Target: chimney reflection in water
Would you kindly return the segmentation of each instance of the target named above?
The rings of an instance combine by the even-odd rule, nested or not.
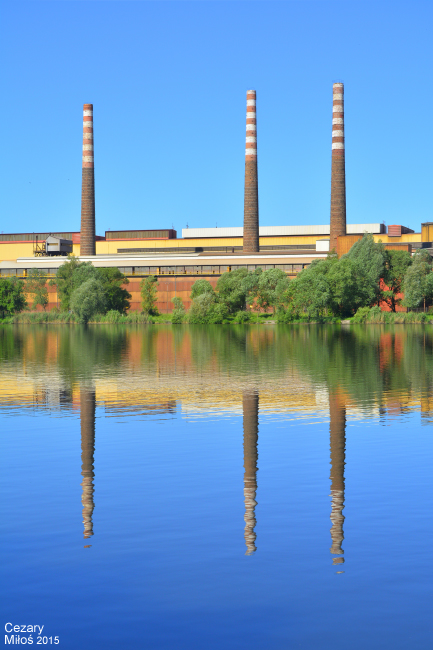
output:
[[[93,525],[92,518],[94,507],[94,487],[93,483],[94,475],[95,428],[95,391],[90,389],[81,388],[80,393],[81,421],[81,446],[82,474],[83,480],[81,484],[82,488],[82,495],[84,534],[84,538],[87,539],[93,535]]]
[[[243,438],[244,458],[244,471],[245,531],[244,535],[247,548],[246,555],[250,555],[256,551],[256,544],[255,546],[256,534],[254,531],[256,524],[255,514],[257,482],[258,438],[258,420],[259,398],[257,392],[243,392],[243,428],[244,434]]]
[[[331,554],[339,556],[333,558],[333,564],[340,564],[344,563],[342,544],[344,537],[343,529],[344,517],[343,513],[344,503],[345,477],[344,479],[345,455],[345,439],[346,411],[345,404],[341,402],[337,395],[330,395],[329,401],[330,415],[330,444],[331,472],[330,476],[331,482],[331,493],[332,505],[330,518],[332,523],[331,531],[332,545],[330,549]]]

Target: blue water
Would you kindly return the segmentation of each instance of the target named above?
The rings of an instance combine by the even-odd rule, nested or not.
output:
[[[174,405],[169,408],[111,409],[97,385],[109,371],[96,365],[89,389],[89,376],[76,379],[81,392],[81,405],[20,402],[16,389],[4,398],[0,416],[2,459],[2,616],[4,623],[44,625],[44,636],[59,636],[61,648],[238,649],[321,649],[428,649],[431,645],[432,549],[433,545],[432,492],[433,443],[432,426],[406,384],[388,398],[392,406],[373,409],[374,395],[359,401],[340,398],[345,416],[337,422],[327,407],[291,404],[289,385],[286,399],[278,398],[275,408],[256,385],[246,396],[257,395],[258,425],[254,542],[246,540],[244,477],[246,414],[241,395],[236,407],[226,395],[219,410],[207,408],[202,395],[188,409],[172,388]],[[331,553],[331,487],[330,427],[345,444],[342,553]],[[96,411],[91,411],[86,424],[94,425],[92,536],[83,537],[82,443],[85,396],[96,389]],[[20,347],[14,359],[3,359],[1,380],[10,382],[13,374],[33,383],[54,373],[48,362],[28,370],[33,362]],[[227,377],[227,362],[222,362],[199,380],[201,385]],[[178,373],[180,394],[183,381],[198,381],[197,366]],[[131,380],[130,371],[120,372],[118,362],[112,367],[118,386]],[[141,357],[144,375],[155,371],[148,358]],[[269,370],[262,372],[261,381],[280,381]],[[396,397],[409,404],[406,408],[395,409]],[[414,373],[419,373],[420,358],[416,359]]]

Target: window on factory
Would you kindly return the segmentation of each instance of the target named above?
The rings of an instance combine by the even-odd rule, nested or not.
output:
[[[4,276],[15,276],[16,274],[16,269],[12,269],[2,268],[1,271],[1,275]]]

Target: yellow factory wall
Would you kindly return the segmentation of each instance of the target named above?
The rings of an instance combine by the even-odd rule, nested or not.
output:
[[[405,234],[399,237],[391,237],[386,234],[373,235],[375,242],[382,241],[383,244],[387,243],[416,243],[422,241],[421,237],[421,233],[408,233],[410,234]]]
[[[33,242],[26,242],[18,243],[0,242],[0,261],[16,261],[17,258],[22,257],[33,257]]]

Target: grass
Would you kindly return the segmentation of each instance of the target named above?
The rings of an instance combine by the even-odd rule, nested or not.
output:
[[[353,323],[379,324],[433,323],[433,314],[421,312],[385,312],[376,307],[370,308],[360,308],[356,314],[349,320]],[[77,316],[72,313],[53,310],[48,312],[38,311],[26,311],[0,319],[0,323],[5,324],[80,324]],[[172,314],[149,315],[143,312],[131,312],[127,314],[121,314],[116,311],[111,311],[104,314],[98,314],[91,320],[89,324],[158,324],[171,323]],[[222,324],[262,324],[278,322],[284,323],[284,319],[279,318],[277,314],[248,311],[235,313],[224,320]],[[339,323],[340,319],[330,316],[319,320],[306,317],[296,318],[287,322],[287,324],[318,323]]]

